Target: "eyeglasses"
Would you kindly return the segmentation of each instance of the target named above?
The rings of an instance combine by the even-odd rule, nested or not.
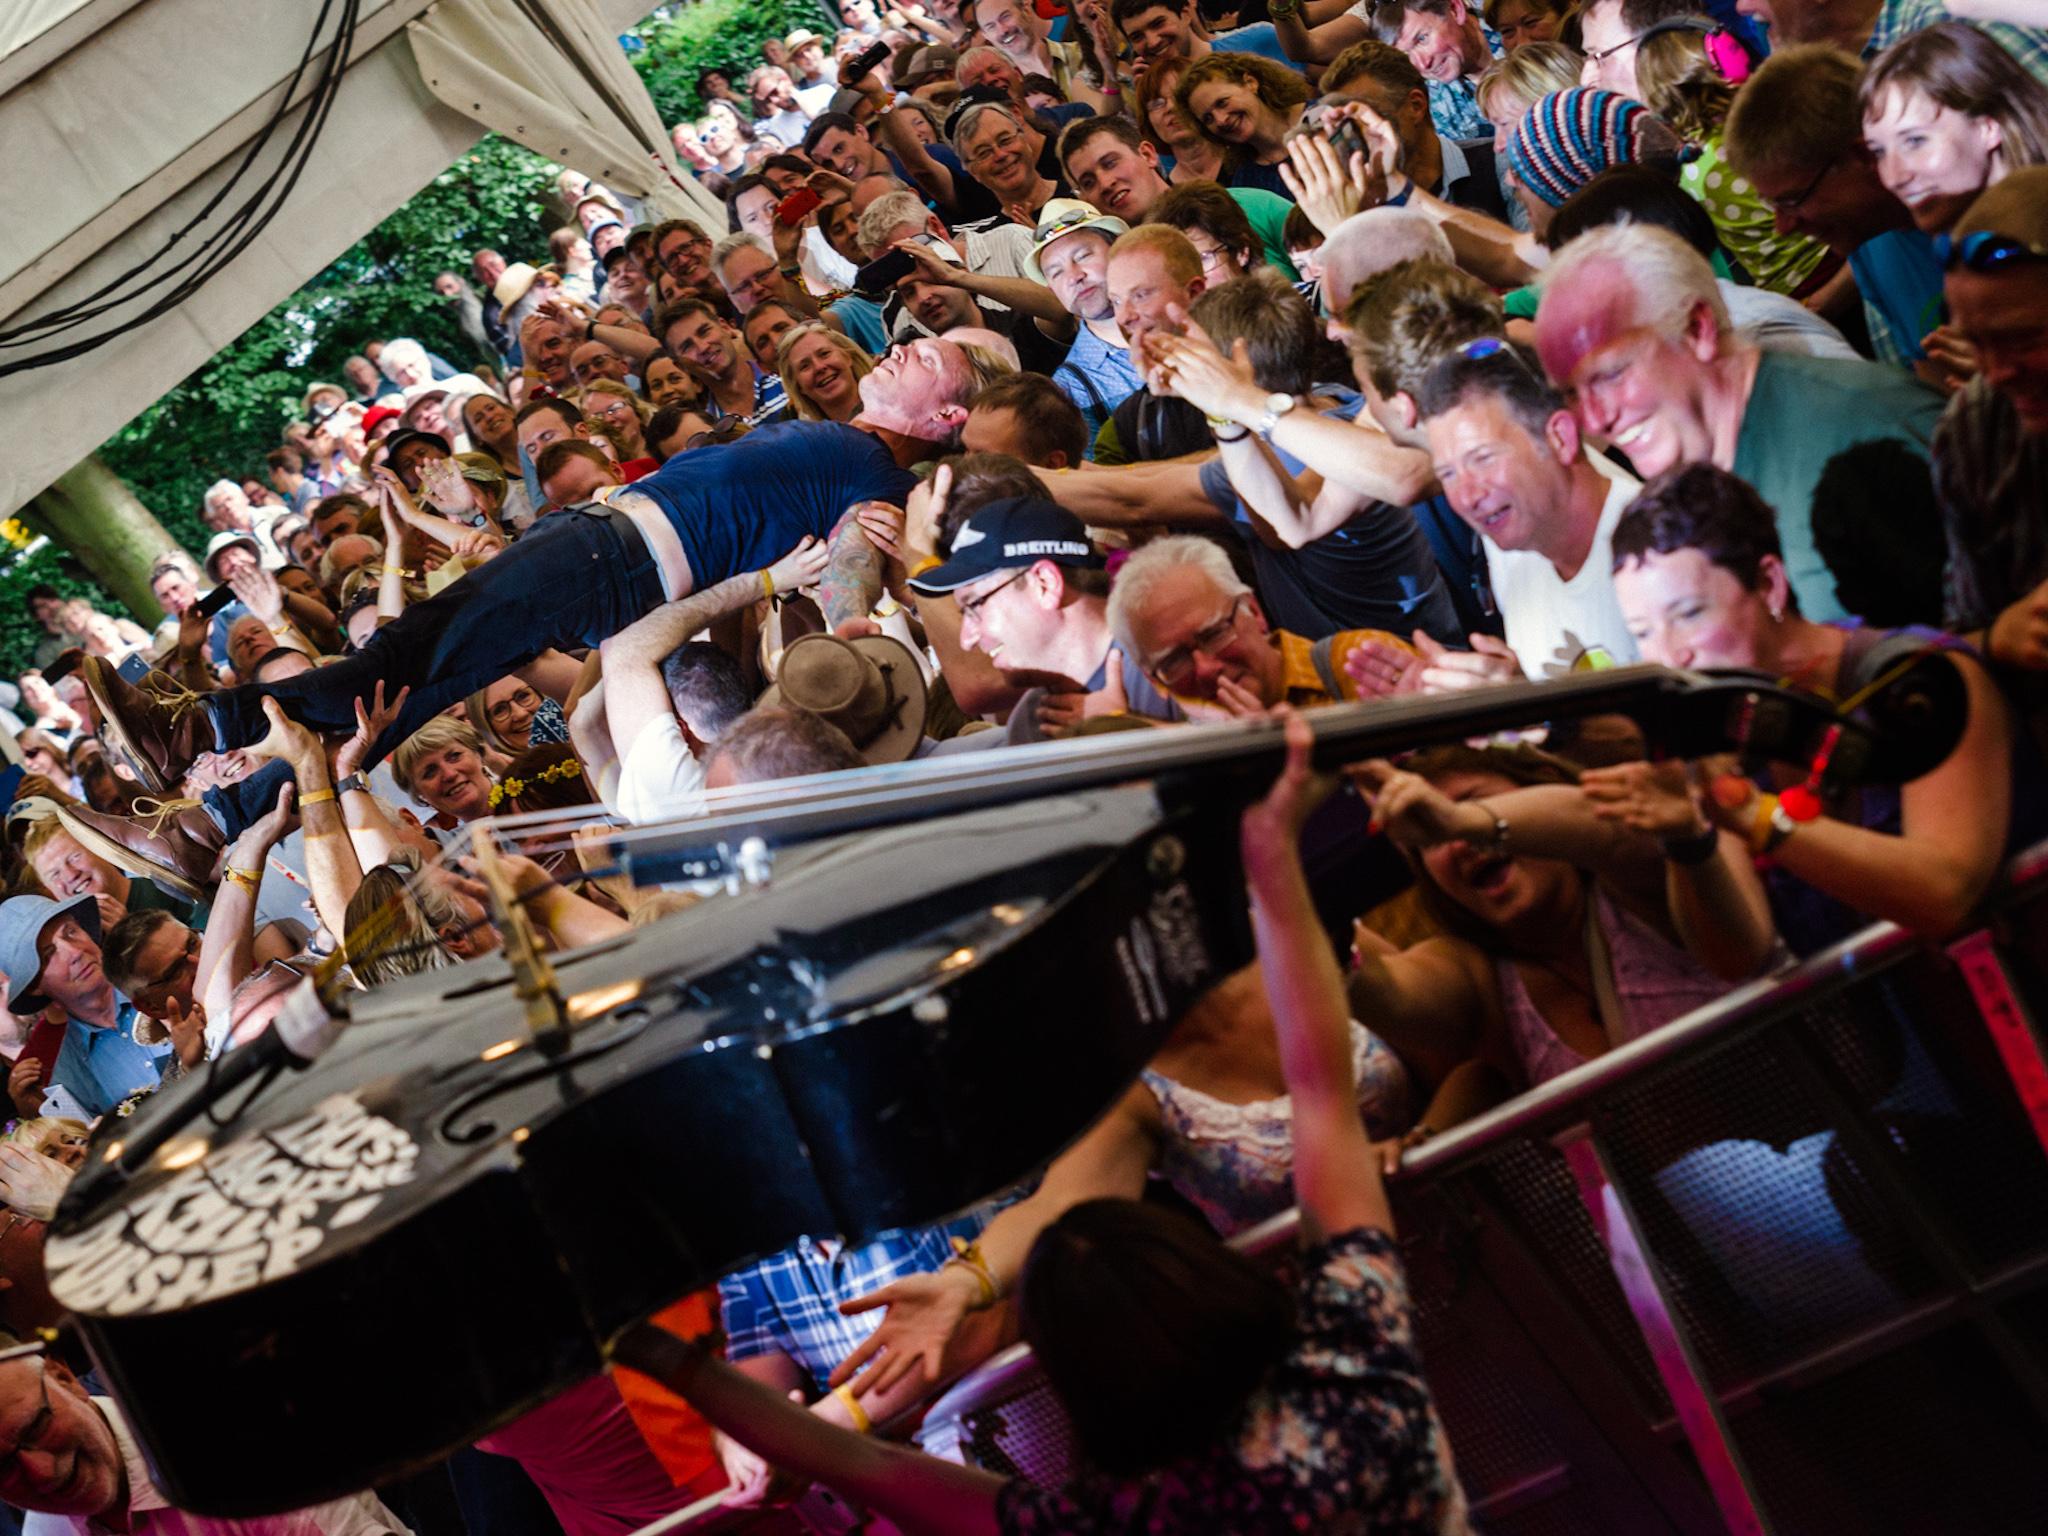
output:
[[[1212,656],[1222,649],[1233,634],[1237,619],[1249,594],[1240,592],[1224,614],[1200,630],[1186,643],[1148,661],[1145,669],[1170,689],[1179,689],[1191,679],[1197,656]]]
[[[196,931],[190,933],[181,952],[161,974],[150,980],[139,991],[153,993],[170,986],[185,968],[195,962],[201,943],[201,935]]]
[[[1936,236],[1933,251],[1944,271],[1953,270],[1958,264],[1976,273],[1992,273],[2009,266],[2048,261],[2048,247],[1991,231],[1979,231],[1956,238],[1946,233]]]
[[[509,720],[514,710],[534,711],[538,709],[540,701],[536,692],[526,687],[521,687],[508,697],[490,705],[487,711],[488,717],[494,725],[502,724]]]
[[[1028,574],[1030,567],[1025,567],[987,591],[972,599],[964,598],[957,599],[957,606],[963,618],[978,615],[982,608],[998,593]]]
[[[1582,59],[1586,62],[1597,62],[1613,56],[1623,50],[1640,42],[1645,34],[1639,33],[1630,36],[1604,49],[1582,51]]]
[[[1797,211],[1813,194],[1839,162],[1831,162],[1825,166],[1798,192],[1787,196],[1765,199],[1766,204],[1777,212],[1790,213]]]
[[[973,165],[981,164],[995,156],[1008,153],[1023,142],[1023,135],[1011,130],[981,144],[965,157],[966,163]]]

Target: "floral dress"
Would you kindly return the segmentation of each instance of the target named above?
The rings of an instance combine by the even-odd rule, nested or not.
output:
[[[1465,1504],[1417,1357],[1406,1278],[1391,1237],[1363,1227],[1331,1237],[1301,1253],[1295,1343],[1251,1396],[1232,1434],[1208,1450],[1141,1478],[1085,1478],[1053,1491],[1013,1479],[998,1494],[1000,1530],[1020,1536],[1193,1533],[1316,1533],[1320,1536],[1455,1536],[1468,1530]]]

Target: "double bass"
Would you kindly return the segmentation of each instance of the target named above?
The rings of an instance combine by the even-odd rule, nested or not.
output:
[[[50,1231],[49,1276],[175,1503],[205,1515],[252,1516],[340,1496],[442,1457],[601,1368],[610,1341],[678,1296],[806,1234],[855,1240],[940,1219],[1031,1176],[1095,1121],[1159,1047],[1189,1002],[1252,954],[1237,854],[1238,811],[1269,782],[1284,748],[1275,722],[1118,735],[872,769],[780,786],[775,804],[622,835],[621,855],[646,879],[731,875],[734,891],[657,924],[555,959],[560,1030],[532,1029],[511,966],[489,958],[356,994],[350,1024],[318,1062],[219,1094],[203,1070],[100,1129]],[[1760,680],[1634,668],[1468,695],[1327,708],[1311,714],[1320,766],[1585,714],[1629,714],[1657,750],[1688,757],[1732,747],[1760,759],[1823,760],[1830,783],[1911,779],[1948,754],[1965,718],[1959,676],[1937,655],[1902,672],[1853,719]]]

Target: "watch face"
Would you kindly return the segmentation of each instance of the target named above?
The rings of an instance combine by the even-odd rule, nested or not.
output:
[[[1265,404],[1268,412],[1275,415],[1285,414],[1293,408],[1296,402],[1293,396],[1282,393],[1268,394]]]

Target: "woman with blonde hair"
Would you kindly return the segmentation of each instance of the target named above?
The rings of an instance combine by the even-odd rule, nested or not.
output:
[[[1991,37],[1973,26],[1951,20],[1910,33],[1872,61],[1859,90],[1866,143],[1882,183],[1908,207],[1918,228],[1930,234],[1947,231],[1981,192],[2016,168],[2048,162],[2048,90]]]
[[[1525,114],[1540,100],[1553,93],[1569,90],[1578,85],[1583,59],[1577,51],[1561,43],[1546,40],[1527,43],[1495,61],[1475,82],[1475,102],[1494,130],[1495,155],[1505,155],[1509,139]]]
[[[1634,70],[1643,101],[1678,132],[1691,152],[1679,170],[1682,185],[1709,213],[1724,251],[1759,287],[1806,301],[1817,309],[1816,297],[1840,275],[1847,282],[1843,259],[1809,236],[1779,233],[1776,211],[1725,160],[1722,147],[1725,122],[1739,83],[1748,76],[1748,58],[1726,33],[1703,19],[1683,18],[1653,24],[1638,39]]]
[[[653,409],[625,385],[608,380],[599,380],[582,388],[579,404],[587,421],[611,442],[622,466],[650,456],[645,430]],[[650,463],[641,467],[643,472],[654,466]]]
[[[1220,179],[1225,186],[1260,188],[1293,201],[1279,170],[1286,159],[1286,138],[1298,123],[1313,91],[1297,71],[1259,56],[1240,53],[1212,53],[1189,66],[1175,89],[1175,102],[1204,137],[1220,149],[1226,158]]]
[[[789,401],[799,420],[848,422],[860,412],[859,380],[872,370],[875,359],[850,338],[821,323],[813,322],[792,327],[777,343],[777,371],[783,381]]]

